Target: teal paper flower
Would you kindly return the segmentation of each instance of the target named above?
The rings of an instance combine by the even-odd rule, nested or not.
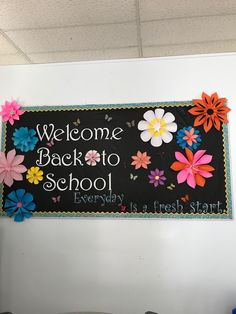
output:
[[[188,148],[191,150],[195,150],[200,144],[201,140],[201,136],[199,131],[191,126],[187,127],[185,127],[181,129],[177,132],[177,137],[176,135],[177,140],[177,144],[183,149]]]
[[[28,127],[20,127],[19,129],[15,129],[12,139],[16,148],[21,150],[23,152],[33,151],[35,147],[35,146],[39,140],[37,136],[34,135],[36,135],[36,131],[33,129],[28,129]]]
[[[10,217],[14,216],[14,221],[18,222],[22,222],[25,218],[30,218],[32,215],[32,211],[34,211],[37,205],[33,202],[33,198],[34,199],[32,194],[25,191],[27,190],[23,189],[17,189],[17,190],[10,192],[7,196],[5,201],[4,208],[5,209],[8,216]]]

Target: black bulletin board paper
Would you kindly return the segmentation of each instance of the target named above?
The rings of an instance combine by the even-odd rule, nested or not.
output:
[[[186,182],[178,183],[177,178],[178,172],[173,170],[171,166],[176,160],[175,152],[180,152],[186,157],[185,149],[181,148],[177,141],[177,132],[183,128],[193,126],[195,118],[187,111],[194,105],[190,102],[175,102],[173,103],[153,103],[118,105],[59,107],[25,107],[20,120],[15,122],[14,126],[4,124],[2,144],[6,152],[14,148],[13,135],[15,130],[24,127],[35,130],[39,140],[34,150],[24,153],[24,164],[27,169],[38,166],[43,172],[43,180],[37,184],[33,184],[27,181],[25,172],[23,181],[15,181],[11,187],[4,186],[3,190],[1,215],[5,214],[4,203],[7,196],[12,190],[24,189],[33,195],[36,206],[33,216],[79,216],[165,218],[231,218],[230,180],[229,175],[227,127],[224,125],[220,132],[214,129],[205,134],[202,127],[198,127],[201,141],[193,153],[199,150],[204,150],[213,157],[210,164],[214,169],[212,177],[207,178],[204,186],[191,187]],[[175,118],[174,122],[177,126],[177,131],[171,133],[173,138],[168,144],[163,141],[160,146],[151,146],[151,140],[145,141],[140,137],[142,132],[138,127],[140,121],[145,120],[143,116],[148,111],[154,111],[158,108],[172,114]],[[138,157],[138,151],[148,157],[141,168],[136,169],[133,163]],[[16,149],[18,155],[22,153]],[[155,186],[157,180],[159,184]]]

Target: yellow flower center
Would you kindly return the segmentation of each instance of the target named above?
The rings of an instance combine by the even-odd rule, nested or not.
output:
[[[155,180],[159,180],[161,178],[159,176],[155,176]]]
[[[167,124],[165,120],[157,119],[159,118],[154,118],[149,124],[148,126],[148,130],[151,135],[156,137],[163,134],[166,130],[166,124]]]

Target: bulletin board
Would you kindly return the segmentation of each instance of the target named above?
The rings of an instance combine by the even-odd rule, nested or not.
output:
[[[32,217],[77,217],[168,218],[216,218],[225,219],[232,217],[229,156],[228,149],[228,130],[226,114],[229,110],[225,98],[220,98],[216,93],[210,96],[203,93],[202,98],[189,101],[102,105],[92,105],[41,107],[22,107],[16,120],[2,122],[2,150],[0,162],[1,194],[1,215],[11,217],[17,221]],[[4,167],[10,164],[11,168]]]

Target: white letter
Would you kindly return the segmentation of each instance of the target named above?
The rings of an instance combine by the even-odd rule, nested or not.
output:
[[[44,135],[49,142],[53,134],[54,130],[54,124],[50,123],[52,124],[46,125],[47,124],[43,125],[43,132],[41,136],[39,128],[40,126],[40,124],[37,124],[36,127],[36,129],[40,140],[41,142],[44,137]],[[47,131],[48,127],[52,128],[50,129],[52,130],[48,132],[50,132],[49,135]]]
[[[94,188],[99,191],[103,190],[106,186],[106,182],[103,178],[99,177],[100,178],[96,178],[94,182]],[[97,187],[97,181],[100,180],[101,180],[103,184],[104,185],[100,188]]]
[[[118,127],[114,129],[113,129],[111,138],[109,139],[113,140],[111,139],[120,140],[121,138],[122,137],[116,138],[117,135],[123,132],[123,129],[119,127]],[[115,131],[118,130],[118,132]]]
[[[40,159],[36,160],[36,164],[39,166],[43,167],[47,165],[50,162],[49,149],[45,147],[42,147],[38,149],[37,152],[38,154],[39,152],[39,158]],[[41,159],[46,158],[47,158],[46,162],[44,163],[43,164],[43,160]],[[47,152],[44,154],[43,155],[43,150]]]
[[[55,176],[54,175],[53,173],[48,173],[46,176],[46,177],[49,181],[50,182],[45,182],[43,185],[44,190],[48,191],[52,191],[56,188],[56,184],[55,180],[51,179]]]

